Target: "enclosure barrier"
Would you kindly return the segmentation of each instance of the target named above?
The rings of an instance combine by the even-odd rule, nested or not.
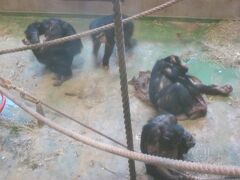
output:
[[[57,39],[49,41],[46,41],[42,43],[39,43],[25,46],[17,48],[8,49],[2,50],[0,51],[0,55],[11,53],[28,50],[29,49],[36,49],[42,47],[59,44],[68,41],[76,39],[80,39],[82,37],[88,36],[97,32],[112,28],[113,26],[114,28],[114,23],[110,23],[112,24],[105,25],[95,29],[86,31],[81,33]],[[148,15],[160,10],[164,9],[178,2],[182,1],[184,0],[171,0],[167,2],[153,8],[137,14],[127,18],[123,20],[123,23],[126,23],[132,20],[135,20],[146,15]]]
[[[174,160],[166,158],[149,155],[131,151],[129,150],[116,147],[103,143],[101,143],[92,139],[67,129],[57,124],[45,117],[26,106],[24,103],[20,102],[16,98],[1,87],[0,88],[0,92],[11,100],[22,109],[40,121],[47,125],[51,128],[65,135],[83,143],[96,148],[113,154],[143,162],[149,164],[159,165],[170,168],[175,168],[180,170],[184,170],[202,173],[220,175],[231,176],[236,177],[240,177],[240,168],[235,166],[222,166],[212,165],[204,163],[188,162],[180,160]]]

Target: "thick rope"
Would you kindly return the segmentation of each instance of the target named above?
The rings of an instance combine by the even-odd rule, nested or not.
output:
[[[72,35],[57,39],[49,41],[46,41],[42,43],[39,43],[25,46],[16,48],[2,50],[0,51],[0,55],[11,53],[28,50],[29,49],[36,49],[42,47],[51,46],[49,45],[54,45],[62,43],[76,39],[80,39],[81,37],[88,36],[97,32],[112,28],[113,26],[114,28],[114,23],[110,23],[112,24],[105,25],[95,29],[86,31],[81,33]],[[159,10],[165,9],[166,8],[180,1],[184,1],[182,0],[171,0],[167,2],[155,7],[151,9],[140,13],[127,18],[123,20],[123,23],[125,23],[139,18],[143,16],[151,14]]]
[[[101,143],[92,139],[74,132],[66,129],[43,116],[28,107],[23,103],[19,101],[9,93],[0,86],[0,92],[11,100],[17,105],[25,111],[40,121],[41,121],[47,125],[51,128],[65,135],[83,143],[101,150],[117,155],[127,158],[130,158],[135,160],[144,162],[148,164],[154,164],[163,166],[169,168],[175,168],[175,169],[191,171],[208,174],[223,175],[227,176],[240,177],[240,168],[235,166],[220,166],[203,163],[186,162],[186,161],[168,159],[166,158],[153,156],[131,151],[129,150],[116,147],[103,143]]]
[[[134,152],[133,137],[132,133],[131,116],[129,104],[128,86],[126,69],[125,58],[125,45],[123,31],[123,27],[121,11],[121,5],[119,0],[113,0],[114,22],[115,20],[115,33],[117,50],[118,54],[119,70],[120,77],[121,93],[123,110],[124,118],[125,130],[127,142],[128,149]],[[136,176],[135,163],[133,160],[129,159],[128,161],[129,167],[130,176],[130,180],[136,180]]]
[[[37,104],[41,104],[48,108],[54,112],[55,112],[71,120],[84,127],[107,139],[125,148],[127,148],[127,146],[110,137],[99,131],[93,128],[66,114],[57,109],[52,107],[44,102],[38,99],[29,93],[25,91],[25,90],[14,85],[8,80],[3,79],[5,78],[0,77],[0,86],[1,86],[9,90],[10,89],[12,89],[20,93],[20,96],[24,99],[33,103]]]

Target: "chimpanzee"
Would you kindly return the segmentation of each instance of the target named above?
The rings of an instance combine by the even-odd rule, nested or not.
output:
[[[91,35],[93,43],[93,53],[96,59],[101,43],[105,43],[105,50],[103,60],[102,59],[103,66],[108,67],[109,63],[109,59],[113,51],[114,45],[115,43],[114,28],[110,28],[110,29],[105,30],[95,33]],[[125,42],[125,46],[127,50],[132,48],[133,46],[133,42],[132,44],[131,38],[133,34],[134,30],[134,26],[133,22],[128,22],[123,24],[124,38]],[[112,15],[108,15],[110,16],[106,16],[98,18],[92,21],[89,26],[89,29],[93,29],[109,24],[114,22],[114,16]],[[127,18],[127,16],[123,15],[123,18]]]
[[[191,134],[187,131],[180,125],[178,124],[175,116],[167,112],[163,112],[158,116],[148,121],[148,123],[143,127],[141,137],[141,145],[140,143],[141,152],[147,154],[164,157],[174,159],[183,159],[183,155],[187,153],[195,144],[195,140]],[[146,168],[147,174],[151,175],[156,180],[171,180],[188,179],[187,175],[177,170],[159,166],[155,165],[145,164]]]
[[[232,86],[230,85],[219,86],[215,85],[205,85],[200,82],[196,83],[196,78],[187,74],[188,70],[187,66],[183,65],[178,57],[173,55],[157,61],[152,69],[149,86],[149,95],[150,99],[154,106],[158,109],[163,109],[175,115],[181,115],[185,114],[188,118],[193,119],[200,117],[205,115],[207,111],[207,106],[201,95],[202,94],[217,95],[228,96],[232,90]]]
[[[44,64],[52,71],[57,74],[57,79],[54,83],[55,86],[59,86],[66,80],[72,76],[72,72],[71,67],[74,56],[81,52],[81,50],[83,47],[82,43],[80,39],[72,40],[59,44],[40,48],[32,50],[37,59],[40,63]],[[22,40],[24,44],[34,44],[40,42],[40,36],[43,35],[45,36],[45,41],[53,40],[59,38],[71,35],[76,34],[75,29],[68,23],[59,19],[55,18],[51,18],[41,21],[43,22],[35,22],[31,24],[26,28],[25,33],[26,39]]]

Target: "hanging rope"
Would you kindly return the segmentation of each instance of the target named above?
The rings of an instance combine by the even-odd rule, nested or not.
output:
[[[113,23],[91,30],[87,31],[77,34],[49,41],[46,41],[42,43],[39,43],[25,46],[16,48],[2,50],[0,51],[0,55],[11,53],[28,50],[29,49],[36,49],[41,47],[45,47],[62,43],[76,39],[80,39],[81,37],[88,36],[94,33],[108,29],[114,27],[114,23]],[[125,23],[139,18],[153,13],[159,10],[165,9],[166,8],[178,2],[182,1],[184,0],[171,0],[167,2],[155,7],[151,9],[140,13],[130,17],[123,20],[123,23]]]
[[[129,103],[128,86],[126,69],[125,58],[125,47],[123,31],[123,27],[121,9],[121,5],[119,0],[113,0],[113,5],[115,29],[116,44],[117,48],[119,63],[120,82],[121,88],[122,104],[123,108],[124,120],[126,136],[128,149],[132,151],[134,151],[133,140],[132,130],[131,121],[131,117]],[[129,167],[130,176],[130,180],[136,180],[136,175],[135,164],[133,160],[129,159],[128,161]]]

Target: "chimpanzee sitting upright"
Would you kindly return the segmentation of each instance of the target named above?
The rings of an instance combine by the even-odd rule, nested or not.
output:
[[[111,28],[106,30],[105,30],[92,34],[93,48],[93,53],[96,58],[98,54],[98,53],[101,43],[105,43],[105,50],[103,60],[102,59],[103,66],[108,66],[109,64],[109,59],[112,54],[115,42],[114,29],[115,28]],[[131,38],[133,34],[134,30],[134,26],[133,22],[128,22],[123,24],[124,37],[126,49],[128,49],[132,48],[133,45],[131,41]],[[114,16],[112,15],[108,15],[110,16],[106,16],[98,18],[92,21],[89,26],[89,29],[94,29],[108,24],[113,23],[114,19]],[[125,18],[128,16],[123,15],[123,18]]]
[[[39,62],[44,64],[52,71],[57,74],[57,79],[54,83],[55,86],[61,85],[65,80],[72,76],[72,72],[71,67],[73,59],[76,54],[80,53],[83,46],[80,38],[75,40],[71,40],[60,44],[48,46],[49,47],[44,47],[32,50],[34,54]],[[40,42],[40,36],[43,35],[45,36],[45,41],[53,40],[59,38],[71,35],[76,34],[75,29],[68,23],[56,18],[51,18],[40,22],[35,22],[29,25],[25,31],[26,40],[25,38],[23,41],[24,44],[34,44]]]
[[[141,142],[140,147],[142,153],[174,159],[183,159],[183,154],[186,154],[189,150],[191,148],[195,145],[195,141],[192,135],[187,131],[183,127],[177,123],[175,116],[166,112],[152,119],[143,127],[141,137]],[[145,164],[146,168],[147,174],[151,175],[156,180],[179,180],[188,179],[188,176],[184,174],[177,170],[155,165]]]
[[[202,97],[201,94],[218,95],[227,96],[232,91],[232,87],[229,85],[222,86],[212,85],[205,85],[200,82],[197,83],[195,82],[196,78],[192,76],[186,74],[188,70],[186,66],[181,63],[179,57],[173,55],[157,61],[152,69],[149,86],[149,96],[151,101],[157,109],[162,109],[167,111],[175,115],[187,115],[188,118],[193,119],[200,117],[205,115],[207,110],[207,106]]]

